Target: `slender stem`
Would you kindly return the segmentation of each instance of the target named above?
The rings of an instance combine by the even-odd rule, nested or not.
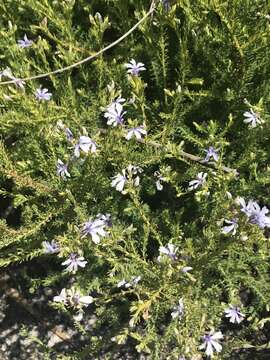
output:
[[[155,8],[155,2],[153,1],[148,12],[129,30],[123,35],[115,41],[110,44],[96,53],[77,62],[65,67],[49,72],[41,74],[23,78],[0,82],[0,85],[6,85],[10,84],[15,83],[19,80],[22,81],[28,81],[36,79],[44,78],[49,76],[61,73],[69,70],[79,66],[92,60],[96,58],[108,50],[115,46],[121,42],[139,27],[139,25],[145,21],[153,12]]]

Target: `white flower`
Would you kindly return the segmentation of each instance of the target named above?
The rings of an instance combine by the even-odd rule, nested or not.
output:
[[[118,103],[123,103],[127,100],[126,99],[121,97],[122,96],[118,96],[115,100],[113,100],[112,104],[115,103],[113,104]]]
[[[195,189],[199,187],[200,186],[201,186],[205,183],[207,175],[207,173],[199,172],[195,180],[190,181],[189,184],[188,190],[190,190],[190,191]]]
[[[139,186],[140,182],[140,179],[138,175],[139,174],[143,172],[142,168],[138,167],[140,166],[134,166],[136,165],[129,164],[127,168],[126,168],[128,176],[128,179],[133,182],[132,183],[135,187]]]
[[[122,192],[123,192],[124,187],[127,181],[126,173],[125,169],[121,171],[123,172],[122,173],[118,173],[117,175],[113,177],[111,184],[111,186],[116,188],[117,191]]]
[[[136,62],[133,58],[130,62],[130,63],[125,64],[125,66],[128,70],[127,71],[128,73],[134,76],[138,76],[140,72],[146,70],[146,69],[143,63],[140,62],[136,63]]]
[[[135,136],[136,139],[138,140],[142,139],[143,136],[147,135],[147,131],[145,130],[143,126],[138,126],[140,127],[137,127],[129,129],[125,138],[128,140]]]
[[[84,268],[87,263],[87,261],[85,261],[84,257],[78,255],[74,253],[72,253],[67,260],[62,263],[63,266],[67,265],[66,271],[76,273],[79,267],[80,267]]]
[[[165,258],[169,258],[169,259],[174,261],[177,260],[177,256],[176,254],[178,250],[178,246],[177,248],[174,244],[168,243],[166,247],[163,246],[159,247],[159,250],[160,254],[157,259],[159,263],[165,256]]]
[[[214,351],[219,352],[217,353],[221,352],[222,348],[218,341],[219,340],[223,339],[223,336],[221,332],[220,331],[216,332],[212,331],[208,334],[203,336],[203,343],[199,348],[200,350],[205,349],[205,351],[206,355],[212,357],[214,353]]]
[[[140,274],[139,276],[134,276],[131,280],[131,282],[133,286],[138,284],[141,279],[141,278]]]
[[[184,313],[184,307],[183,298],[182,298],[178,301],[178,305],[173,308],[173,313],[172,311],[171,315],[173,319],[177,318],[181,319]]]
[[[117,287],[119,288],[121,287],[125,287],[126,289],[130,287],[133,287],[137,285],[141,279],[141,276],[135,276],[131,278],[130,282],[129,282],[124,279],[117,283]]]
[[[155,170],[154,175],[157,179],[157,181],[155,182],[157,190],[160,191],[164,190],[163,189],[163,185],[162,182],[166,181],[165,180],[165,178],[161,175],[159,171],[156,171]]]
[[[96,142],[91,139],[87,136],[80,136],[78,143],[75,146],[74,150],[74,154],[76,157],[80,157],[80,150],[81,150],[86,153],[87,153],[90,151],[91,153],[95,153],[97,149],[97,145]]]
[[[94,298],[91,296],[85,296],[80,293],[80,291],[73,287],[70,289],[62,289],[60,295],[54,297],[53,300],[55,302],[59,302],[74,308],[78,308],[81,309],[82,307],[86,307],[94,301]]]
[[[143,171],[140,167],[129,164],[127,168],[122,170],[122,173],[118,173],[117,175],[112,178],[111,186],[117,188],[115,189],[123,194],[125,194],[124,187],[128,180],[135,187],[139,186],[140,180],[138,174],[143,172],[141,171]]]
[[[76,307],[86,307],[94,301],[94,298],[91,296],[82,296],[82,295],[78,289],[77,291],[77,289],[73,287],[67,291],[67,294],[69,298],[69,302],[71,306]]]
[[[238,324],[244,319],[245,315],[241,313],[239,308],[235,306],[229,305],[229,308],[224,311],[226,315],[224,316],[230,319],[229,321],[232,323],[238,323]]]
[[[42,100],[49,101],[51,99],[52,95],[52,93],[49,93],[47,88],[43,88],[43,90],[41,87],[37,89],[35,93],[36,98],[40,101],[44,101]]]
[[[53,300],[54,302],[58,302],[66,304],[67,302],[67,295],[66,290],[67,289],[63,288],[58,296],[54,296]]]
[[[244,112],[244,118],[245,116],[244,123],[245,123],[249,124],[250,128],[255,128],[258,124],[262,124],[263,122],[260,118],[259,114],[254,112],[251,108],[249,112]]]
[[[183,267],[181,271],[184,273],[188,273],[189,271],[193,270],[193,268],[189,266],[184,266],[186,267]]]
[[[117,288],[125,286],[127,283],[128,282],[124,279],[122,280],[121,281],[117,283],[117,287],[119,287]]]

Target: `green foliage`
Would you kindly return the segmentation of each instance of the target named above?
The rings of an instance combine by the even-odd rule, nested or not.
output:
[[[26,82],[24,91],[14,85],[0,86],[0,216],[0,267],[37,259],[48,264],[48,277],[32,280],[32,292],[39,286],[59,285],[71,277],[83,294],[93,294],[96,302],[88,308],[98,316],[89,345],[72,355],[72,359],[95,358],[110,348],[117,352],[126,342],[134,351],[134,360],[141,353],[148,354],[150,359],[178,359],[181,355],[189,359],[200,359],[203,353],[198,349],[203,335],[212,329],[221,329],[224,335],[222,354],[215,355],[217,359],[229,359],[237,349],[250,346],[261,347],[260,336],[269,319],[269,231],[249,222],[236,201],[237,196],[255,200],[262,206],[270,206],[269,98],[270,38],[268,7],[266,1],[173,0],[168,11],[158,1],[154,13],[134,32],[122,42],[93,61],[58,75]],[[0,4],[1,72],[8,67],[17,78],[44,73],[69,65],[97,52],[131,28],[148,10],[149,2],[140,0],[77,0],[54,1],[50,0],[1,0]],[[99,244],[80,234],[80,226],[91,218],[107,213],[111,214],[113,225]],[[112,178],[130,164],[140,166],[143,170],[139,187],[128,184],[126,194],[122,194],[110,185]],[[97,153],[81,154],[80,160],[72,161],[74,143],[67,141],[63,125],[71,129],[76,139],[81,135],[89,135],[98,145]],[[124,127],[107,127],[104,115],[105,108],[119,95],[127,99]],[[82,254],[89,263],[75,274],[67,275],[60,265],[72,252]],[[243,324],[230,326],[223,313],[228,304],[241,305],[246,316]],[[143,143],[125,139],[126,128],[144,124],[148,133]],[[214,167],[184,154],[192,154],[203,158],[209,145],[219,149],[220,159]],[[157,261],[160,247],[171,243],[179,248],[177,261]],[[133,58],[145,64],[146,70],[138,77],[127,76],[124,65]],[[264,124],[251,129],[244,122],[243,113],[251,109],[259,113]],[[188,191],[188,184],[200,172],[208,172],[207,183],[194,191]],[[61,248],[59,255],[43,255],[42,242],[56,240]],[[56,173],[57,158],[69,163],[70,178],[63,180]],[[239,218],[236,235],[222,234],[225,219],[229,220]],[[37,101],[34,94],[39,86],[48,88],[53,95],[50,101]],[[171,319],[171,311],[182,297],[186,311],[182,319]],[[127,289],[117,287],[118,282],[142,276],[138,284]],[[16,44],[25,34],[35,43],[24,50]],[[163,179],[163,191],[157,191],[154,172],[159,171]],[[224,166],[237,170],[239,174],[224,170]],[[193,267],[191,272],[182,273],[185,266]],[[59,354],[59,358],[68,359],[70,355]]]

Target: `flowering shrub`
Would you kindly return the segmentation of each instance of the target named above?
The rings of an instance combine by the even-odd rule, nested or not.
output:
[[[47,267],[47,275],[32,283],[32,290],[45,285],[55,289],[50,306],[69,313],[79,331],[85,312],[96,314],[97,318],[87,347],[73,354],[75,358],[98,358],[105,348],[115,351],[126,343],[134,350],[134,359],[141,353],[148,355],[149,359],[231,359],[237,351],[247,347],[263,348],[269,340],[269,301],[270,297],[269,254],[270,202],[269,97],[269,16],[265,1],[156,1],[152,5],[155,9],[140,26],[120,43],[92,61],[58,74],[31,80],[22,79],[68,66],[96,52],[124,34],[147,13],[150,4],[147,0],[37,1],[6,0],[0,4],[1,15],[1,82],[12,80],[12,84],[0,86],[1,111],[0,174],[1,253],[0,264],[1,268],[35,259]]]

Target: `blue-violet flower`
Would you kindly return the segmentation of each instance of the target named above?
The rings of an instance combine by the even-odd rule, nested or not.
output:
[[[99,244],[101,240],[101,238],[106,236],[107,234],[105,230],[103,229],[107,226],[107,222],[101,218],[98,218],[94,220],[90,220],[86,222],[82,225],[82,231],[81,229],[82,238],[88,235],[92,237],[92,241],[96,244]]]
[[[232,232],[232,235],[235,235],[236,233],[236,231],[238,227],[237,219],[227,220],[226,219],[224,220],[227,225],[222,228],[222,232],[225,234],[229,234],[228,233]]]
[[[220,150],[213,148],[215,147],[211,146],[206,150],[207,149],[203,150],[206,152],[206,156],[204,160],[205,161],[207,162],[211,159],[209,158],[213,158],[214,161],[218,161],[219,157],[218,153],[216,153]]]
[[[70,177],[70,173],[68,171],[67,164],[64,164],[59,158],[57,161],[57,175],[64,179],[65,181],[66,177]]]
[[[120,102],[115,102],[113,103],[107,107],[107,111],[105,112],[104,116],[107,120],[107,124],[112,126],[115,127],[122,124],[124,120],[123,116],[124,116],[126,112],[124,111],[123,113],[123,107]]]
[[[58,253],[60,250],[59,244],[53,240],[51,242],[45,241],[42,242],[43,247],[45,255],[46,254],[51,254]]]
[[[214,353],[214,351],[219,352],[217,353],[221,352],[222,348],[218,341],[219,340],[223,339],[223,336],[221,332],[220,331],[216,332],[212,331],[208,334],[202,337],[203,343],[199,348],[200,350],[205,349],[205,352],[207,356],[212,357]]]
[[[140,127],[137,127],[129,129],[125,138],[128,140],[135,136],[136,139],[138,140],[142,139],[143,136],[147,135],[147,131],[145,130],[143,126],[138,126]]]
[[[17,42],[19,47],[23,48],[27,48],[32,46],[33,42],[33,41],[28,39],[26,34],[25,33],[23,40],[18,40],[18,42]]]
[[[90,150],[91,153],[95,153],[97,149],[97,145],[96,142],[91,139],[87,136],[80,136],[78,143],[75,145],[74,152],[75,157],[80,157],[80,150],[86,153],[88,153]]]
[[[230,319],[229,321],[232,323],[238,323],[238,324],[244,319],[245,315],[241,313],[239,308],[235,306],[229,305],[229,308],[224,311],[226,315],[224,316]]]

